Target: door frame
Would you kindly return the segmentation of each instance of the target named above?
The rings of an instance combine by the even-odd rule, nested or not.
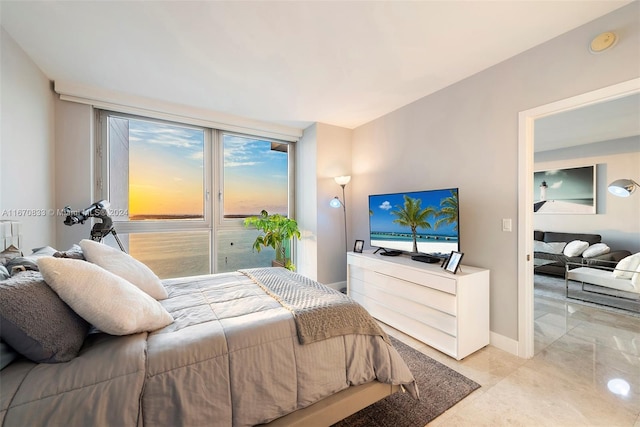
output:
[[[525,358],[531,358],[534,354],[534,302],[533,279],[533,204],[534,192],[533,185],[534,163],[534,121],[539,118],[597,103],[627,96],[640,91],[640,77],[631,80],[551,103],[523,111],[519,113],[518,160],[518,267],[518,356]]]

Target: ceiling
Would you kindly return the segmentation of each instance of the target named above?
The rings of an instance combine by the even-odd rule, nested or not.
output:
[[[640,92],[627,96],[594,104],[536,119],[535,124],[535,151],[539,152],[606,141],[611,141],[640,135]]]
[[[254,1],[122,1],[2,1],[0,5],[1,25],[51,80],[69,82],[167,102],[302,128],[314,121],[354,128],[454,83],[625,5],[631,1],[445,1]]]

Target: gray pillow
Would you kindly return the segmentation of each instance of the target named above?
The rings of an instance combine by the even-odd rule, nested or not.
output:
[[[71,248],[66,251],[59,251],[53,254],[54,257],[65,258],[85,260],[85,258],[83,252],[81,248],[78,244],[73,244]]]
[[[0,265],[0,280],[4,280],[10,277],[10,274],[6,267],[2,265]]]
[[[8,365],[14,360],[18,357],[18,354],[9,346],[4,342],[0,340],[0,369],[2,369]]]
[[[13,245],[11,245],[1,252],[0,253],[0,265],[6,265],[8,261],[9,261],[14,258],[22,256],[22,252],[17,248]]]
[[[88,332],[90,325],[73,311],[45,282],[40,272],[26,271],[17,274],[7,280],[0,282],[0,338],[16,351],[34,362],[45,363],[55,363],[68,361],[74,358],[78,353]]]

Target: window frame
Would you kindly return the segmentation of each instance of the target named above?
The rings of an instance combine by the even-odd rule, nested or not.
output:
[[[229,131],[217,130],[215,136],[217,149],[216,150],[216,164],[218,168],[215,181],[215,193],[217,196],[217,206],[215,210],[215,225],[223,229],[244,228],[244,218],[233,218],[225,219],[224,214],[224,143],[223,139],[224,135],[228,135],[274,143],[285,144],[288,146],[287,155],[288,190],[287,199],[287,217],[294,218],[295,211],[295,179],[295,144],[291,142],[261,136]]]
[[[244,218],[224,219],[223,191],[224,185],[224,152],[223,135],[226,134],[283,144],[287,144],[288,202],[288,217],[295,218],[295,141],[286,140],[265,136],[258,131],[254,134],[214,128],[197,120],[193,123],[182,117],[177,117],[180,121],[146,115],[132,114],[109,109],[94,108],[95,134],[94,169],[94,192],[96,200],[109,199],[109,134],[108,117],[111,116],[155,122],[204,130],[204,151],[203,165],[204,169],[203,196],[204,218],[188,220],[154,220],[144,221],[118,220],[114,215],[113,220],[118,233],[124,234],[187,231],[208,231],[210,236],[209,241],[210,267],[211,273],[217,273],[217,230],[230,231],[244,229]],[[296,255],[296,244],[291,246],[291,256],[295,263]]]
[[[177,220],[151,220],[147,221],[119,220],[117,216],[112,217],[118,232],[123,233],[155,232],[189,230],[212,230],[212,206],[211,199],[212,177],[212,130],[206,127],[184,123],[106,110],[96,110],[97,130],[98,134],[96,148],[96,170],[95,193],[101,199],[110,200],[109,187],[110,180],[109,171],[109,133],[108,118],[112,116],[121,118],[148,121],[202,130],[204,135],[203,172],[203,219]]]

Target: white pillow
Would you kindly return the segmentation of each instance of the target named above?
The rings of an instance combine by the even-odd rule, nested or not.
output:
[[[627,256],[618,262],[613,273],[613,277],[621,279],[632,279],[634,272],[640,265],[640,252],[635,254]]]
[[[550,242],[534,241],[534,252],[541,252],[555,254],[562,254],[563,250],[566,245],[566,242]]]
[[[575,240],[568,243],[565,247],[563,251],[564,255],[569,257],[573,257],[580,256],[589,246],[589,242],[579,240]]]
[[[632,277],[631,282],[637,292],[640,292],[640,264],[637,268],[636,272],[634,273]]]
[[[157,330],[173,322],[173,318],[160,303],[126,280],[107,271],[98,266],[82,260],[50,257],[38,259],[38,267],[47,284],[80,316],[100,330],[113,335],[126,335],[140,332]]]
[[[147,266],[124,252],[106,245],[87,239],[83,239],[79,243],[85,257],[90,262],[96,264],[108,271],[117,275],[127,280],[157,300],[168,298],[167,292],[157,275]]]
[[[585,258],[589,258],[594,257],[605,254],[610,252],[610,248],[604,243],[597,243],[588,247],[581,255]]]

